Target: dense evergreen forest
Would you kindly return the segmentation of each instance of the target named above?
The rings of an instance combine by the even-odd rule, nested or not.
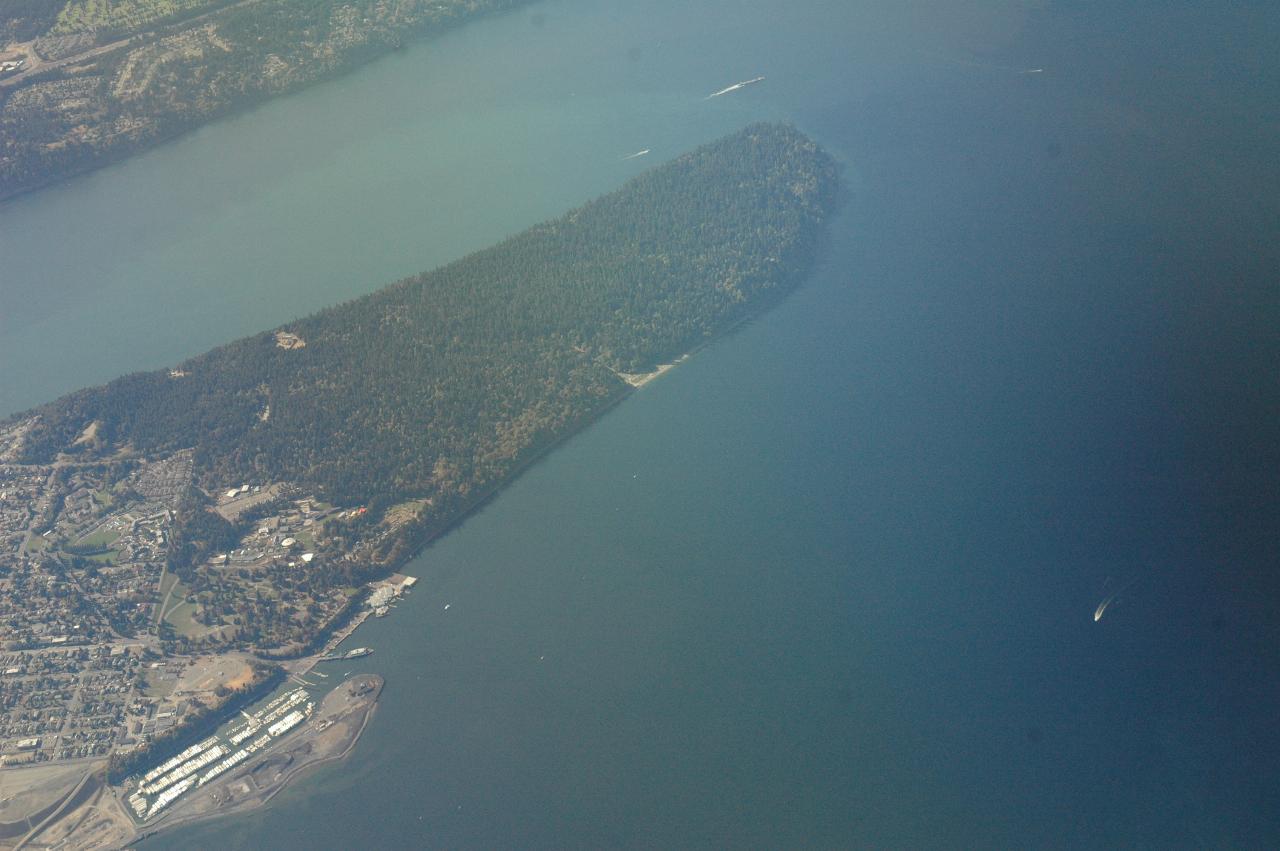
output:
[[[49,461],[61,452],[109,455],[123,448],[154,457],[194,446],[196,480],[207,492],[241,482],[288,482],[338,505],[369,504],[368,523],[375,523],[382,508],[405,499],[429,500],[425,523],[443,525],[536,453],[630,389],[617,373],[643,372],[686,351],[788,291],[806,271],[836,193],[836,167],[814,143],[789,126],[756,124],[641,175],[620,189],[476,254],[287,325],[219,347],[169,370],[129,375],[104,386],[83,390],[12,419],[39,417],[24,447],[26,461]],[[181,545],[203,553],[200,527],[188,523]],[[74,445],[88,424],[97,422],[97,441]]]
[[[34,38],[50,29],[54,24],[64,4],[55,0],[0,0],[0,44],[13,40],[23,41]]]

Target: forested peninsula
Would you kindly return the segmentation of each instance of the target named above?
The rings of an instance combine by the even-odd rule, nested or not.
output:
[[[151,0],[1,0],[0,5],[0,200],[127,156],[233,110],[338,74],[404,45],[408,40],[434,35],[482,15],[517,8],[528,0]]]
[[[57,604],[83,633],[138,635],[157,629],[166,650],[184,652],[244,649],[275,659],[305,652],[355,604],[361,584],[387,574],[541,452],[633,389],[634,378],[686,352],[791,290],[808,269],[836,195],[836,167],[814,143],[791,127],[759,123],[640,175],[615,192],[461,260],[295,322],[223,346],[168,369],[135,374],[73,394],[0,423],[0,468],[17,486],[1,488],[30,508],[29,518],[6,521],[2,578],[12,593],[41,593],[50,574],[66,580]],[[9,608],[11,637],[38,643],[40,632]]]

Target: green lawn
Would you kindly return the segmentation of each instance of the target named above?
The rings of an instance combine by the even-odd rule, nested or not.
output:
[[[185,599],[190,590],[172,574],[166,572],[160,582],[160,595],[162,611],[162,620],[167,621],[173,628],[176,634],[190,638],[201,637],[211,630],[193,618],[197,610],[197,605]]]
[[[120,531],[103,527],[75,542],[75,546],[95,550],[100,550],[108,548],[120,538]]]
[[[162,605],[166,602],[166,596],[173,587],[178,581],[178,577],[174,574],[165,571],[161,577],[159,585],[158,592]]]
[[[174,628],[178,634],[191,638],[201,636],[207,632],[208,628],[194,620],[193,616],[197,608],[195,604],[183,600],[170,608],[164,617]],[[175,599],[179,599],[175,594]]]
[[[165,570],[161,577],[158,588],[159,610],[159,620],[164,620],[168,609],[172,605],[171,596],[177,587],[177,599],[180,600],[185,596],[186,590],[181,584],[176,575]]]
[[[146,696],[156,698],[161,698],[166,697],[174,691],[177,681],[175,680],[163,680],[159,679],[160,674],[163,669],[147,670],[145,677],[146,685],[143,691]]]

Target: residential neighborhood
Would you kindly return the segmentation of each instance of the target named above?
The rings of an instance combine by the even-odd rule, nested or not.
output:
[[[84,461],[65,453],[49,464],[16,463],[29,421],[0,430],[0,763],[10,766],[99,758],[135,749],[210,706],[251,679],[250,650],[284,659],[304,647],[350,607],[358,588],[312,592],[312,571],[326,559],[356,559],[388,534],[385,527],[364,540],[326,536],[327,523],[337,528],[364,515],[363,507],[343,509],[320,501],[284,483],[240,483],[208,495],[192,485],[192,452],[183,450],[159,459],[124,454]],[[226,548],[208,552],[174,570],[173,549],[179,511],[199,511],[218,518],[237,533]],[[96,440],[92,424],[80,438],[86,444]]]

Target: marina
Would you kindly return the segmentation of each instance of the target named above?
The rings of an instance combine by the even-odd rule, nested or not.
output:
[[[222,773],[240,763],[250,755],[246,750],[241,750],[236,752],[219,763],[214,767],[200,777],[199,785],[203,785],[222,774]]]
[[[293,731],[313,715],[315,704],[311,694],[304,688],[295,688],[274,698],[262,709],[254,714],[244,713],[244,724],[227,733],[225,743],[216,735],[189,747],[139,777],[134,790],[127,798],[130,808],[140,821],[149,821],[187,792],[206,784],[238,765],[254,754]],[[240,744],[257,735],[250,745],[239,748]],[[369,648],[359,648],[359,655],[367,655]]]
[[[151,784],[143,784],[138,788],[142,793],[149,795],[161,792],[170,786],[187,777],[228,752],[227,748],[222,745],[215,745],[207,750],[200,753]]]
[[[195,778],[188,778],[180,783],[161,794],[152,804],[147,813],[147,818],[150,819],[167,807],[195,784]]]
[[[310,669],[316,662],[356,660],[373,654],[371,647],[358,647],[339,653],[335,649],[373,613],[380,617],[417,582],[416,578],[397,574],[375,584],[364,608],[341,630],[332,637],[321,654],[313,657],[289,675],[295,686],[274,696],[255,712],[241,711],[242,721],[185,749],[130,781],[133,788],[124,800],[137,822],[147,824],[192,791],[218,780],[253,757],[265,755],[270,760],[273,746],[297,731],[316,713],[317,697],[310,689],[327,687],[301,679],[305,673],[328,679],[329,675]],[[380,692],[381,685],[348,682],[350,693],[358,702]],[[334,718],[315,719],[309,728],[318,735],[333,727]],[[345,671],[342,678],[350,677],[351,671]]]
[[[373,712],[385,681],[379,676],[365,674],[348,679],[316,701],[296,688],[276,696],[258,713],[245,714],[250,723],[236,729],[236,737],[251,729],[259,733],[250,744],[226,754],[227,745],[216,741],[154,779],[151,784],[166,783],[165,788],[154,795],[139,787],[123,798],[133,819],[134,840],[193,821],[260,808],[302,771],[345,757],[353,748]],[[279,715],[273,722],[265,720],[269,714]],[[184,775],[170,784],[170,776]]]
[[[254,735],[259,727],[256,723],[256,719],[253,719],[237,732],[229,737],[229,741],[233,746],[237,746]]]
[[[216,737],[212,737],[200,743],[192,746],[159,766],[147,772],[142,779],[144,783],[152,782],[183,762],[211,745],[216,741]]]

